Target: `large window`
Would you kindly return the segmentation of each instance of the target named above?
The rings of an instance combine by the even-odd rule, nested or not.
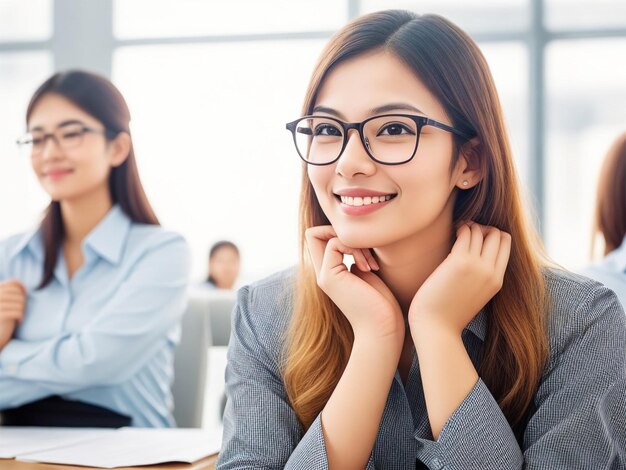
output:
[[[114,57],[113,78],[127,97],[133,113],[133,129],[142,176],[150,199],[158,209],[165,224],[175,227],[187,236],[202,272],[209,242],[216,239],[231,239],[243,248],[242,259],[249,277],[257,277],[293,264],[297,259],[296,228],[301,164],[284,124],[299,115],[305,88],[315,59],[324,43],[320,40],[272,41],[124,47],[117,50]],[[285,68],[286,57],[291,65]]]
[[[273,34],[289,32],[297,33],[334,30],[342,26],[348,18],[348,5],[347,1],[325,0],[263,0],[230,0],[226,2],[209,2],[202,0],[114,0],[114,31],[117,38],[124,39],[135,39],[177,37],[228,36],[248,34]]]
[[[29,0],[28,3],[21,0],[0,0],[0,41],[5,42],[29,42],[49,39],[52,34],[53,25],[52,8],[52,0]]]
[[[422,13],[434,13],[444,16],[457,24],[470,34],[501,33],[523,32],[529,29],[531,12],[528,0],[430,0],[362,0],[360,9],[362,13],[392,8],[406,9]]]
[[[18,151],[15,141],[25,130],[25,113],[29,99],[36,87],[53,72],[53,55],[49,46],[52,33],[52,0],[34,0],[30,3],[17,0],[0,0],[0,201],[0,239],[31,226],[36,223],[39,213],[46,204],[46,197],[39,188],[38,184],[30,168],[29,158]]]
[[[626,56],[626,13],[623,0],[397,0],[287,0],[212,2],[197,0],[117,0],[90,2],[79,0],[0,0],[0,211],[0,239],[33,225],[47,201],[30,171],[28,159],[18,153],[13,141],[24,129],[24,114],[29,97],[37,85],[54,70],[75,67],[94,69],[111,77],[127,98],[133,115],[132,126],[141,175],[152,203],[165,225],[186,235],[194,254],[194,278],[204,276],[208,246],[217,239],[228,238],[241,245],[244,283],[297,262],[297,209],[301,167],[283,124],[298,115],[311,70],[326,40],[347,20],[359,14],[384,8],[401,8],[443,14],[459,24],[477,40],[492,69],[509,128],[515,159],[524,188],[538,215],[549,252],[560,264],[576,269],[587,261],[592,207],[598,166],[611,140],[625,127],[624,90],[626,71],[620,58]]]
[[[601,163],[611,143],[618,135],[626,130],[626,106],[619,104],[626,103],[626,62],[617,58],[626,56],[626,39],[613,39],[558,41],[551,44],[547,54],[547,101],[546,178],[548,182],[546,194],[546,243],[549,251],[554,258],[567,266],[578,266],[584,263],[589,255],[591,244],[591,234],[597,182]]]

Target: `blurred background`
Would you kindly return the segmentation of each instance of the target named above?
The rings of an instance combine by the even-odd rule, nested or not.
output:
[[[297,262],[297,207],[301,166],[284,124],[298,116],[310,73],[320,51],[333,32],[355,16],[380,9],[399,8],[442,14],[459,24],[477,40],[491,66],[506,115],[518,170],[529,202],[551,257],[564,266],[575,270],[588,262],[595,186],[600,163],[612,139],[626,128],[626,1],[620,0],[429,0],[421,1],[321,0],[0,0],[0,239],[33,226],[48,201],[30,169],[29,159],[19,152],[14,140],[25,131],[24,113],[35,87],[55,71],[81,67],[108,75],[126,96],[132,115],[132,130],[141,174],[147,193],[164,226],[184,233],[194,253],[194,278],[199,281],[205,274],[208,247],[217,239],[231,239],[240,247],[242,256],[242,284]]]

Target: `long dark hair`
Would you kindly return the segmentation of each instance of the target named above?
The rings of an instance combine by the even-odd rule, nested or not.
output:
[[[407,11],[391,10],[360,17],[340,30],[325,48],[314,71],[304,101],[303,114],[311,114],[316,102],[318,92],[330,71],[345,61],[376,50],[389,52],[409,66],[443,106],[453,126],[477,137],[479,141],[479,163],[483,178],[478,186],[457,195],[453,215],[454,221],[473,220],[481,224],[495,226],[511,234],[513,239],[510,258],[502,290],[485,306],[488,313],[488,330],[478,370],[518,437],[523,429],[548,357],[548,341],[544,315],[547,303],[542,269],[544,265],[541,244],[525,214],[499,100],[487,63],[479,49],[469,36],[452,23],[437,15],[418,15]],[[303,163],[302,186],[300,205],[300,269],[297,286],[295,307],[287,337],[282,373],[289,400],[304,428],[308,428],[329,399],[346,366],[353,343],[353,334],[349,323],[331,300],[317,285],[314,271],[306,251],[304,233],[307,228],[330,223],[318,201],[308,177],[307,168]]]
[[[119,133],[124,132],[130,135],[130,114],[127,104],[119,90],[107,79],[99,75],[84,71],[69,71],[55,74],[44,82],[34,93],[27,108],[26,119],[27,125],[34,109],[43,96],[55,94],[63,97],[102,123],[106,130],[106,137],[109,141],[114,139]],[[109,177],[109,189],[113,203],[117,203],[126,215],[135,222],[156,225],[160,224],[147,198],[140,180],[132,143],[129,154],[122,164],[111,169]],[[44,214],[41,226],[45,254],[43,275],[39,288],[43,288],[51,281],[57,260],[60,247],[65,234],[61,213],[61,207],[59,201],[51,201]]]

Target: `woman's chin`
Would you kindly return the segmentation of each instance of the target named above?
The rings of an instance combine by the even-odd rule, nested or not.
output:
[[[374,236],[370,233],[363,233],[358,231],[340,230],[335,229],[338,239],[345,245],[351,248],[365,249],[383,245],[385,244],[381,237]]]

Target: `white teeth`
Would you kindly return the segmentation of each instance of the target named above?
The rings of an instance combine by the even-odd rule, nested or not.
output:
[[[351,206],[357,206],[355,207],[366,205],[375,204],[387,201],[391,199],[392,195],[388,195],[384,196],[377,196],[369,197],[371,196],[361,197],[354,197],[340,196],[341,203]]]

